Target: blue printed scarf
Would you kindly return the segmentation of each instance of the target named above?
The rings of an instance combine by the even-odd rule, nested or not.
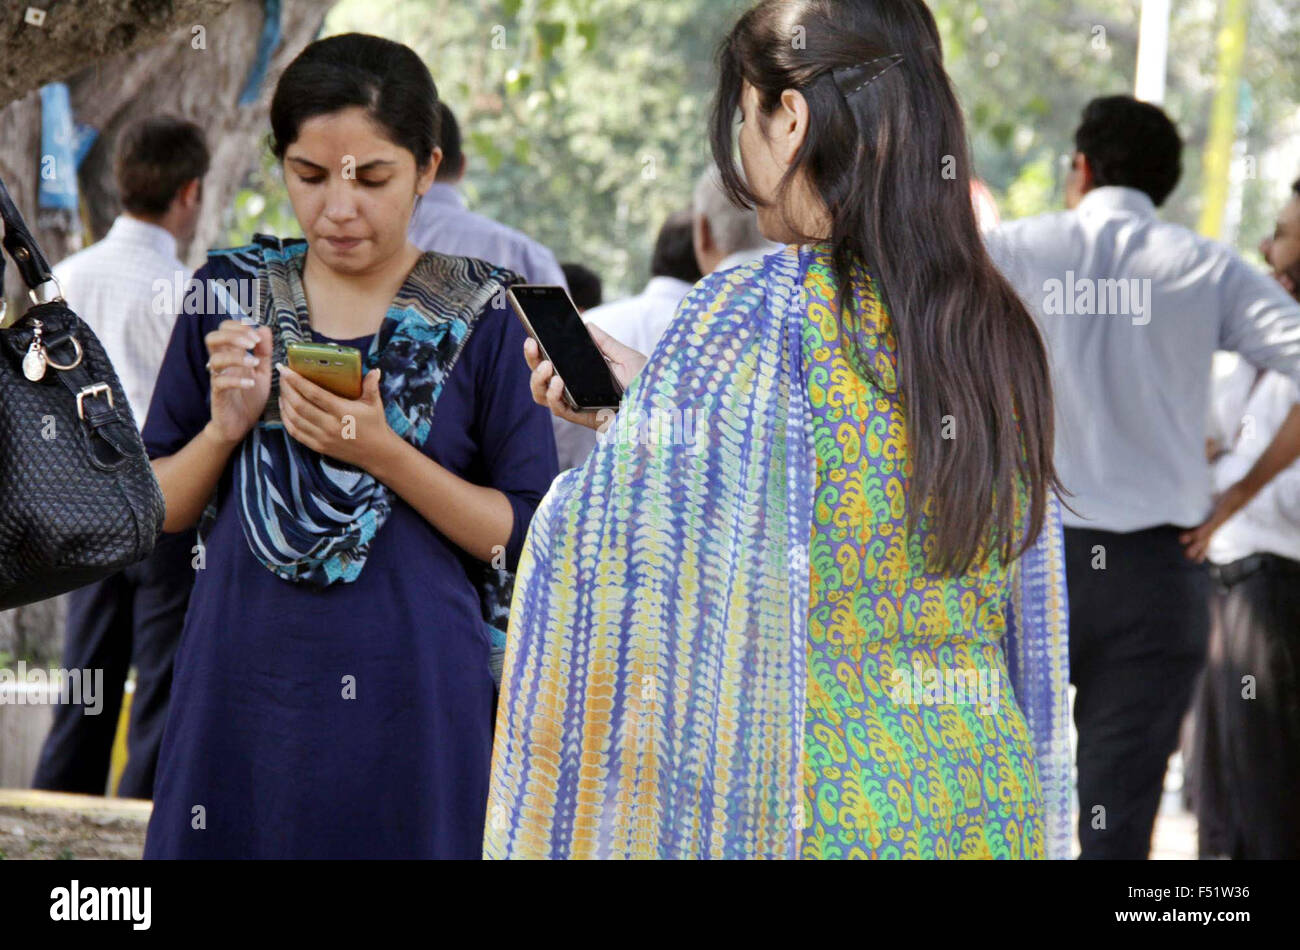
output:
[[[241,445],[236,467],[236,490],[244,535],[254,556],[279,578],[319,588],[357,580],[365,564],[372,542],[392,511],[391,491],[362,469],[325,457],[294,440],[283,427],[278,414],[278,374],[274,374],[265,412]],[[363,373],[377,367],[381,370],[380,391],[389,425],[400,436],[419,448],[427,440],[437,400],[480,315],[507,286],[522,281],[518,275],[479,260],[427,252],[421,256],[395,297],[364,358]],[[284,363],[287,343],[311,340],[307,303],[301,280],[307,242],[256,235],[252,245],[213,253],[256,280],[255,312],[242,315],[273,329],[273,363]],[[508,572],[485,568],[478,585],[488,625],[505,629],[513,576]],[[210,528],[216,507],[211,504],[200,526],[200,540]],[[233,313],[239,313],[238,305],[227,297],[224,305]]]

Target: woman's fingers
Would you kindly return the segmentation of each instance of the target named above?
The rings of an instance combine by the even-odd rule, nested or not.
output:
[[[303,417],[293,404],[282,396],[280,404],[281,419],[291,437],[310,448],[318,450],[323,443],[317,427]]]
[[[536,341],[531,337],[527,337],[524,342],[524,351],[526,362],[530,369],[535,371],[542,360],[540,349]]]
[[[529,382],[532,397],[537,404],[547,407],[554,415],[564,420],[595,429],[599,428],[600,420],[596,412],[590,411],[574,411],[568,404],[564,397],[565,387],[562,378],[555,374],[553,365],[547,360],[540,359],[540,352],[535,342],[530,339],[525,342],[525,357],[532,369]]]
[[[251,376],[241,375],[213,375],[211,382],[211,388],[214,393],[221,392],[228,390],[249,389],[256,385],[256,381]]]
[[[541,405],[548,405],[547,393],[552,379],[558,379],[554,374],[553,365],[548,361],[543,360],[534,365],[530,378],[530,387],[534,401]]]
[[[286,386],[291,387],[304,403],[311,404],[333,418],[339,418],[348,411],[347,400],[337,396],[283,364],[278,364],[282,388]]]
[[[219,328],[204,335],[205,345],[211,354],[222,348],[227,347],[243,350],[251,350],[258,346],[265,338],[269,347],[269,328],[262,328],[267,330],[265,336],[256,329],[235,321],[223,321]]]
[[[216,374],[223,370],[251,370],[260,364],[260,358],[240,349],[223,347],[211,353],[208,363],[209,370]]]
[[[305,397],[298,387],[300,380],[282,376],[280,394],[282,408],[287,405],[292,411],[295,418],[321,429],[327,429],[335,424],[340,416],[322,409]]]
[[[627,387],[648,361],[647,356],[620,342],[605,332],[594,323],[586,323],[587,328],[593,339],[612,366],[615,376],[623,387]]]

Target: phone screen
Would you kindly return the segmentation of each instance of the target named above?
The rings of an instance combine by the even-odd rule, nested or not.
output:
[[[551,361],[576,405],[580,409],[617,408],[621,399],[621,391],[609,370],[608,363],[590,335],[580,315],[562,286],[517,285],[509,289],[509,293],[526,327],[537,340],[546,357]]]

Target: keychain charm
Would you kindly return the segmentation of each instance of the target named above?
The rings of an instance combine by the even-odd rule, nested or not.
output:
[[[36,382],[41,380],[46,373],[47,359],[42,339],[42,325],[39,321],[35,321],[32,341],[22,360],[22,369],[25,377],[30,381]]]

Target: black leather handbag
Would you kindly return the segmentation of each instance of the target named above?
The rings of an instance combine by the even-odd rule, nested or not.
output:
[[[100,342],[86,324],[66,306],[46,260],[0,180],[0,216],[4,229],[3,246],[19,270],[33,304],[12,326],[0,330],[0,608],[8,608],[48,598],[108,576],[150,555],[164,522],[164,501],[120,382]],[[0,327],[4,322],[4,298],[0,292]],[[0,252],[0,289],[6,261]]]

